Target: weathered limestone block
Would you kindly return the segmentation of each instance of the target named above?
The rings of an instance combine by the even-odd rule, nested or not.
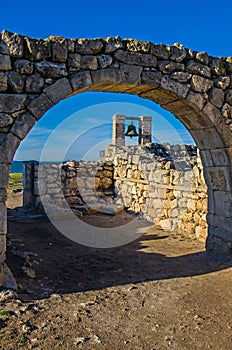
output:
[[[16,72],[10,72],[8,76],[9,87],[10,87],[12,91],[18,93],[22,93],[24,89],[24,80],[20,74]]]
[[[123,43],[120,37],[118,36],[116,37],[107,37],[105,40],[106,43],[104,48],[104,52],[107,54],[109,54],[119,49],[123,49]]]
[[[37,120],[44,115],[45,112],[51,108],[54,104],[47,96],[47,95],[43,93],[37,98],[32,101],[27,107],[27,108]]]
[[[100,39],[82,39],[82,38],[77,40],[75,50],[76,52],[82,55],[88,55],[101,53],[102,50],[104,45],[102,40]]]
[[[110,55],[100,54],[102,55],[98,55],[98,61],[100,65],[100,67],[104,69],[105,68],[109,67],[111,64],[113,60],[113,59]]]
[[[190,91],[187,96],[187,101],[188,101],[197,108],[199,108],[199,110],[202,110],[204,106],[205,102],[205,100],[203,96],[201,95],[203,94],[197,93]]]
[[[76,70],[76,71],[80,70],[81,55],[76,53],[77,54],[74,53],[70,54],[68,60],[68,64],[69,68],[72,68]]]
[[[51,42],[51,50],[52,60],[56,62],[66,62],[66,61],[68,57],[68,50],[67,41],[65,38],[61,37],[50,37],[46,40]]]
[[[183,98],[184,98],[187,96],[189,89],[189,87],[188,86],[171,79],[168,75],[161,77],[161,88],[162,88],[169,91],[174,93]]]
[[[227,103],[223,105],[222,110],[222,114],[225,120],[225,123],[231,127],[232,119],[232,106]]]
[[[196,60],[197,60],[206,65],[210,64],[209,63],[209,57],[207,53],[205,52],[198,52],[196,55]]]
[[[221,90],[225,90],[228,86],[229,87],[231,80],[232,79],[228,76],[221,76],[223,77],[219,77],[215,79],[214,78],[214,82],[217,87],[223,89]]]
[[[191,82],[191,86],[192,90],[196,91],[197,92],[207,92],[213,85],[213,81],[210,80],[197,75],[193,75],[192,78]]]
[[[25,39],[26,43],[25,58],[29,59],[30,60],[41,60],[52,57],[51,56],[51,43],[48,41],[47,41],[40,39],[34,39],[26,37]]]
[[[120,50],[116,51],[115,50],[114,57],[115,59],[125,63],[130,64],[148,67],[155,67],[157,63],[157,58],[153,55],[149,54],[135,53],[131,53]]]
[[[98,67],[98,63],[97,56],[85,55],[87,56],[82,56],[81,59],[80,65],[81,69],[94,70],[96,70]]]
[[[41,62],[35,63],[35,67],[37,72],[43,76],[43,77],[56,78],[67,76],[67,72],[66,65],[63,63],[58,63],[43,61]]]
[[[13,113],[17,111],[21,110],[25,108],[25,103],[27,96],[28,95],[22,94],[4,94],[0,95],[0,112],[7,113]]]
[[[24,38],[20,35],[15,33],[15,34],[9,32],[5,30],[2,33],[2,38],[3,42],[7,45],[9,54],[14,57],[20,58],[23,56],[24,52]]]
[[[89,71],[87,71],[78,73],[72,75],[70,79],[71,84],[74,91],[78,91],[79,90],[87,87],[92,85],[92,81],[91,76]]]
[[[197,75],[199,75],[206,78],[210,78],[211,76],[211,69],[207,66],[197,62],[193,61],[189,61],[186,66],[186,69],[191,73]]]
[[[6,92],[8,87],[8,78],[6,73],[4,73],[0,72],[0,92]]]
[[[171,74],[171,78],[180,82],[180,83],[187,82],[191,79],[192,75],[189,73],[188,72],[176,71]]]
[[[221,58],[212,58],[212,60],[210,64],[211,70],[212,68],[212,73],[216,75],[224,75],[226,72],[225,63],[223,59],[223,58],[219,57]]]
[[[0,113],[0,128],[4,128],[12,124],[13,123],[13,119],[9,114],[1,113]]]
[[[183,45],[176,43],[172,46],[171,52],[171,56],[170,59],[176,61],[176,62],[180,62],[184,60],[187,55],[186,49],[185,49]]]
[[[141,83],[141,74],[143,70],[143,68],[138,66],[131,65],[127,65],[122,63],[121,66],[121,81],[125,83],[132,83],[137,84]]]
[[[64,78],[57,80],[55,83],[44,89],[44,92],[54,103],[55,104],[68,95],[72,93],[72,88],[67,78]]]
[[[44,85],[44,79],[38,74],[34,74],[36,75],[33,75],[26,77],[26,86],[25,88],[27,93],[33,93],[31,94],[37,93],[37,94],[41,93],[42,89]]]
[[[158,45],[151,44],[151,51],[150,49],[151,54],[152,54],[161,59],[169,59],[169,58],[171,54],[171,48],[172,47],[161,44],[156,44]]]
[[[127,50],[133,52],[137,52],[148,53],[150,49],[150,42],[141,41],[134,39],[126,39],[125,42],[126,42],[126,46]]]
[[[183,64],[174,62],[173,61],[163,60],[162,61],[158,61],[158,67],[161,72],[165,74],[169,74],[176,70],[180,71],[184,71],[185,67]]]
[[[10,56],[2,54],[0,54],[0,71],[7,71],[11,69],[11,63]]]
[[[209,118],[213,123],[215,125],[216,125],[220,124],[223,120],[222,115],[219,109],[217,108],[209,102],[208,102],[204,108],[203,111]]]
[[[24,75],[28,75],[32,74],[34,69],[34,65],[31,61],[23,59],[17,59],[14,64],[15,70],[20,74]]]
[[[18,117],[17,117],[10,131],[22,140],[28,133],[34,125],[36,121],[36,120],[30,113],[26,113],[22,115]]]
[[[209,98],[211,103],[215,106],[219,108],[221,108],[223,104],[224,100],[224,92],[220,89],[216,88],[212,88],[209,92]]]
[[[161,78],[161,73],[159,72],[147,71],[143,71],[142,74],[142,80],[141,78],[142,84],[152,85],[152,87],[157,88],[160,86]]]

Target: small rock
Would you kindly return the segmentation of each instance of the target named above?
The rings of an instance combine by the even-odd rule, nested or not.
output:
[[[37,338],[32,338],[34,339],[30,339],[31,347],[33,348],[38,346],[39,344],[39,342]]]
[[[15,291],[8,289],[10,290],[6,290],[0,291],[0,302],[4,302],[12,300],[18,299],[18,296],[16,292]]]
[[[82,337],[79,337],[75,339],[74,344],[76,346],[82,344],[86,341],[86,338]]]
[[[22,269],[26,275],[28,277],[32,279],[35,279],[36,278],[36,274],[34,270],[35,269],[30,268],[32,267],[27,267],[23,266]]]

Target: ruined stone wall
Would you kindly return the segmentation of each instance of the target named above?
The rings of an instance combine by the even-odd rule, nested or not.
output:
[[[117,204],[122,204],[127,208],[134,212],[141,213],[147,219],[163,229],[170,231],[176,231],[183,233],[201,240],[205,240],[207,233],[207,225],[206,221],[207,207],[207,190],[203,175],[203,170],[200,158],[197,150],[195,146],[186,146],[163,144],[150,144],[150,147],[116,147],[112,145],[107,146],[106,151],[106,159],[114,161],[114,175]]]
[[[65,163],[41,163],[39,168],[38,162],[24,162],[24,206],[32,206],[37,210],[42,210],[44,203],[47,209],[58,208],[69,207],[78,215],[86,214],[98,211],[115,213],[121,208],[125,208],[135,213],[139,213],[150,222],[167,231],[175,231],[204,241],[207,234],[206,216],[207,212],[207,189],[204,181],[202,165],[196,146],[171,145],[167,144],[150,144],[146,146],[123,146],[107,145],[105,158],[98,162],[73,161]]]
[[[110,202],[113,195],[113,166],[112,162],[94,162],[72,161],[64,163],[58,163],[44,162],[40,163],[34,161],[30,162],[24,162],[23,180],[24,182],[24,206],[33,208],[42,212],[44,204],[48,209],[50,204],[53,209],[55,204],[57,208],[63,208],[65,203],[78,214],[87,213],[92,208],[96,208],[96,205],[102,206],[106,200]]]

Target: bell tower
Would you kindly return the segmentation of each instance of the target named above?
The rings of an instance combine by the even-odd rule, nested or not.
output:
[[[115,114],[112,118],[113,123],[112,126],[112,143],[113,145],[124,146],[125,144],[125,137],[138,137],[138,144],[140,145],[144,145],[151,142],[152,136],[151,138],[152,132],[152,117],[148,116],[132,117],[126,117],[125,115],[119,114]],[[125,123],[127,120],[131,120],[131,125],[128,126],[128,130],[125,134]],[[133,121],[138,121],[139,123],[139,130],[137,133],[135,126],[133,125]]]

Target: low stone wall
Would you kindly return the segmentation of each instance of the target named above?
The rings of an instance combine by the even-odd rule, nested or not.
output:
[[[96,206],[96,201],[102,206],[106,199],[111,202],[113,195],[113,166],[112,162],[93,162],[73,161],[62,163],[43,162],[39,164],[39,162],[31,161],[33,162],[24,162],[23,178],[24,186],[24,206],[33,208],[42,212],[44,204],[48,208],[50,204],[53,209],[55,204],[58,208],[64,206],[64,202],[77,213],[80,211],[87,212],[91,208],[91,204]]]
[[[207,225],[206,221],[207,207],[207,190],[203,175],[203,168],[196,146],[174,145],[170,145],[166,143],[162,145],[158,144],[151,144],[146,147],[133,146],[127,147],[121,147],[112,145],[108,145],[106,149],[106,159],[114,161],[114,169],[115,191],[117,195],[117,203],[123,205],[134,212],[141,213],[145,218],[161,228],[170,231],[176,231],[183,233],[201,240],[205,240],[207,233]]]

